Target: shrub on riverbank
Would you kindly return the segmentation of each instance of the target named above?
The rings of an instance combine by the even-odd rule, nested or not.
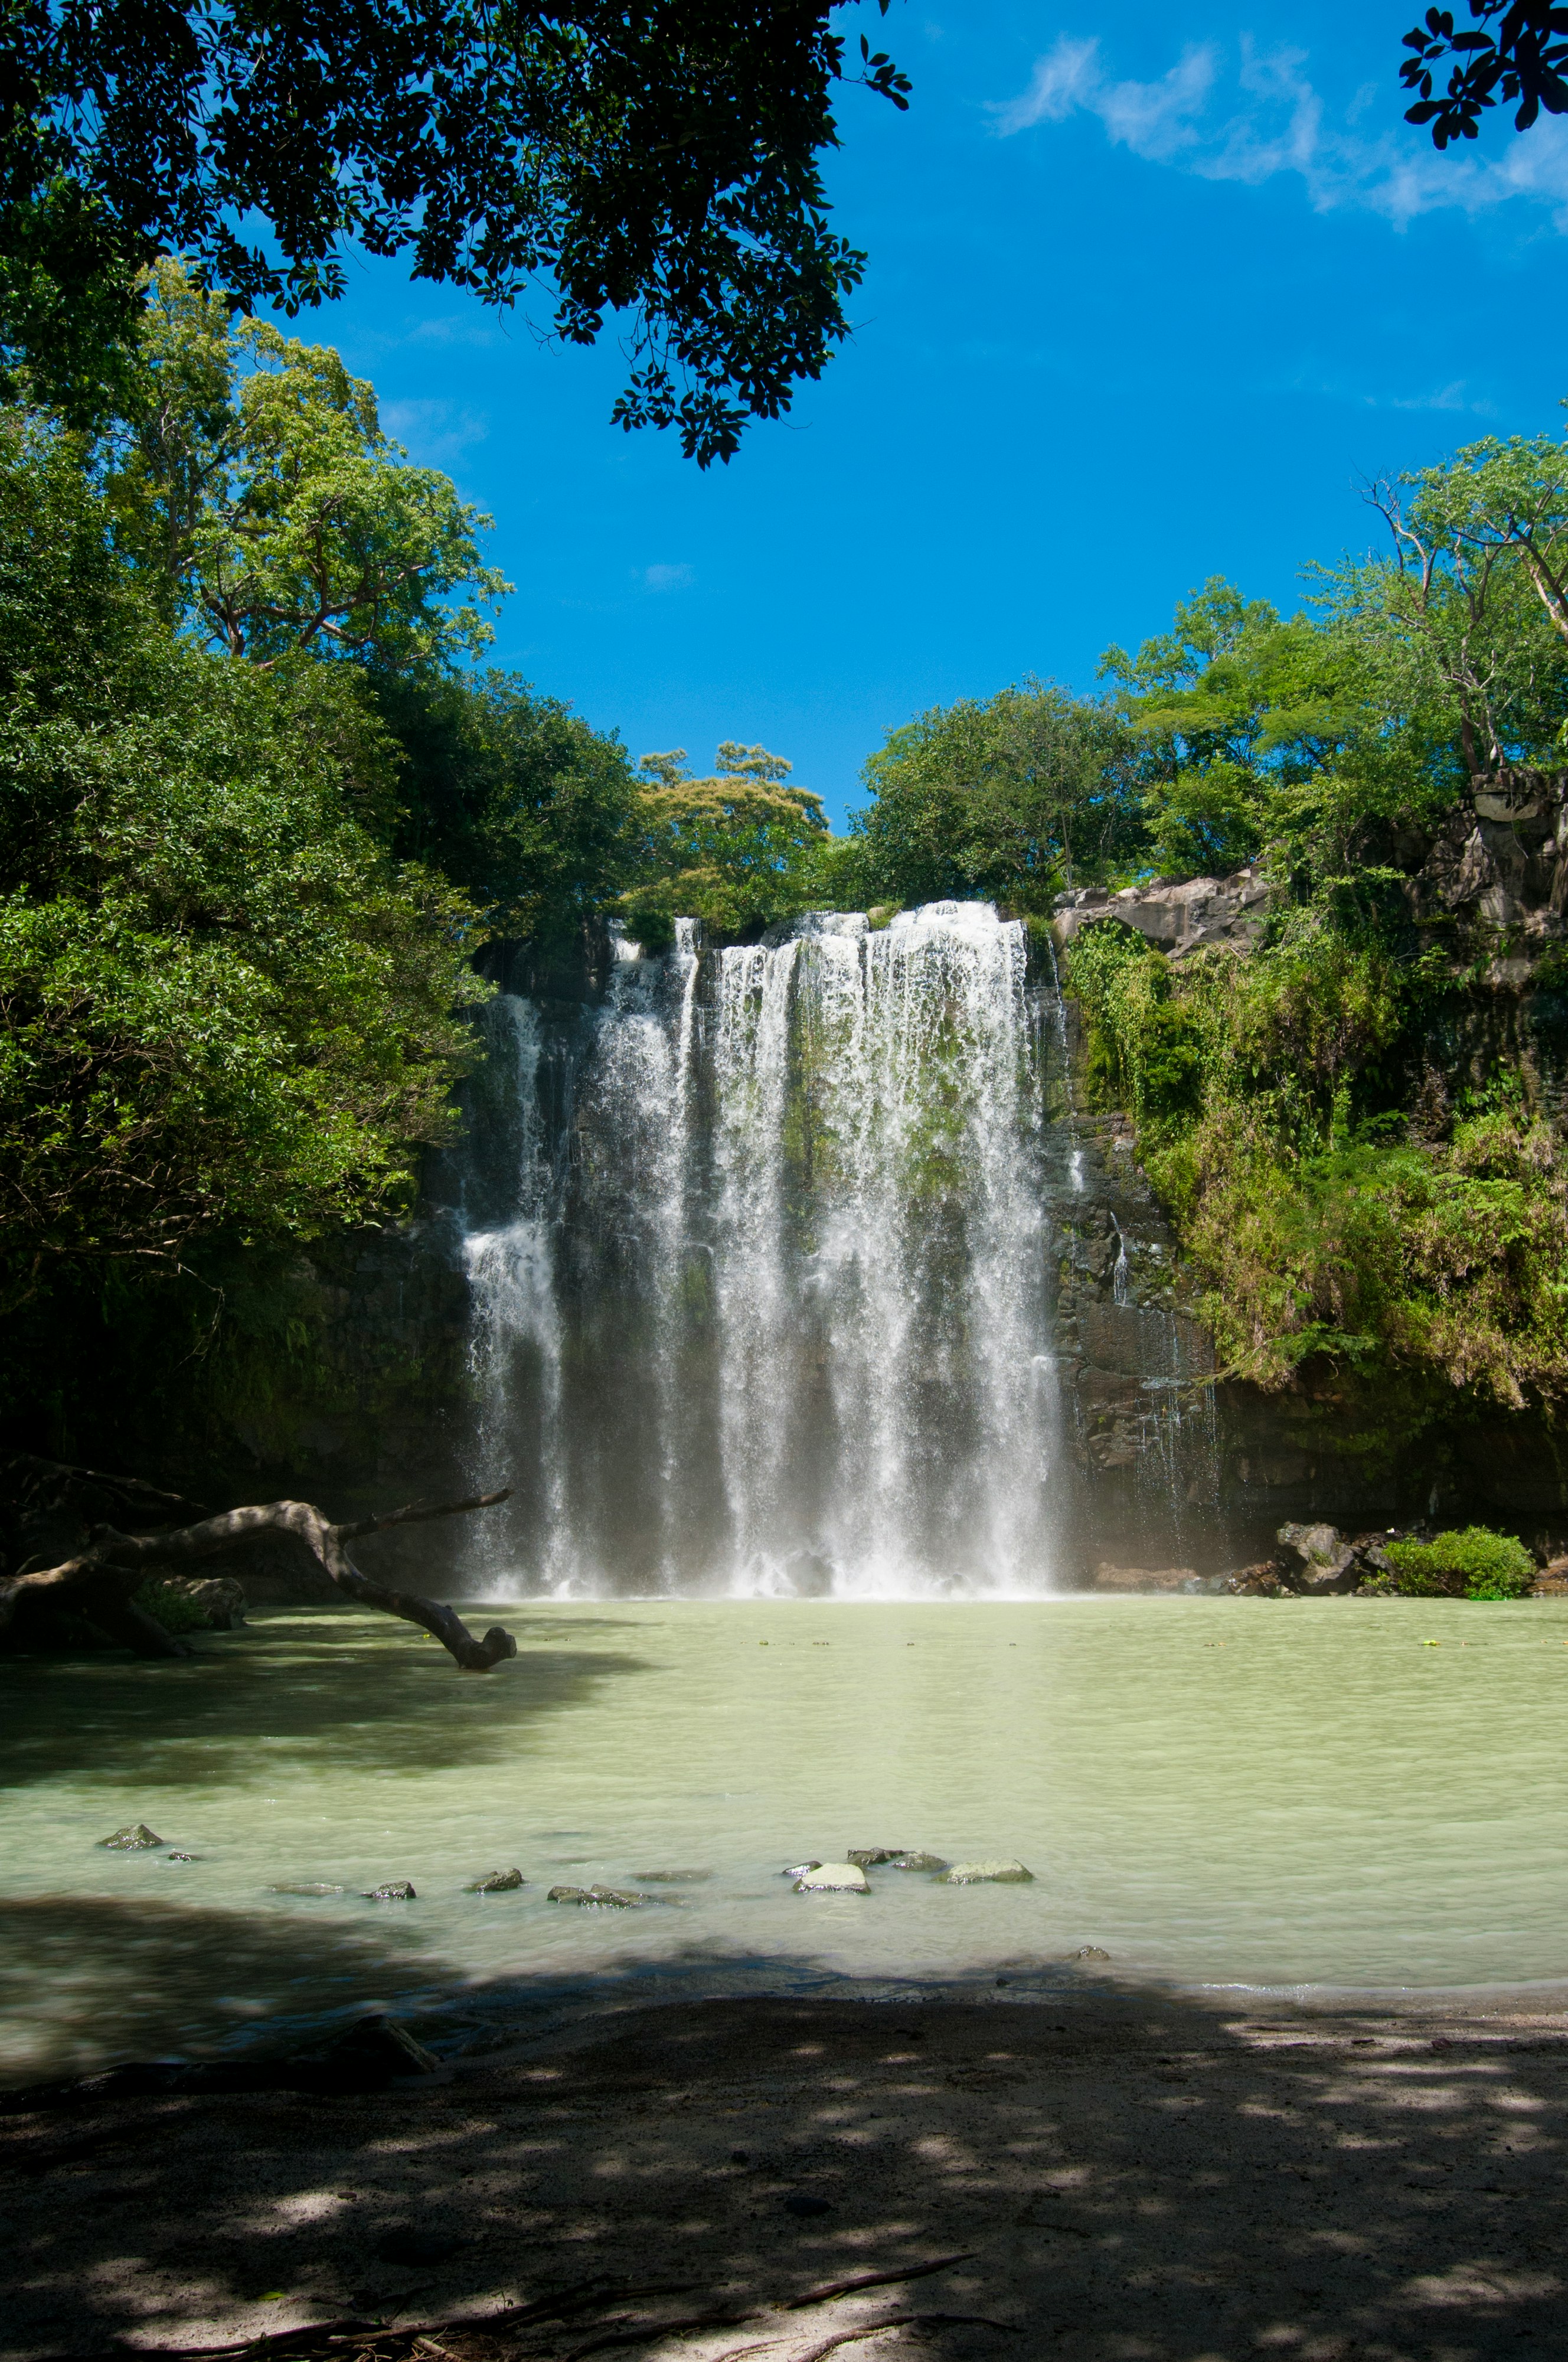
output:
[[[1386,1543],[1384,1550],[1393,1573],[1373,1588],[1386,1588],[1409,1597],[1462,1597],[1476,1600],[1515,1599],[1528,1595],[1536,1577],[1535,1561],[1518,1540],[1479,1526],[1440,1532],[1430,1543],[1409,1540]]]

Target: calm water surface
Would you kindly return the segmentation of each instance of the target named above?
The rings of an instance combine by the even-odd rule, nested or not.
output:
[[[14,2078],[118,2056],[211,2051],[295,2018],[391,2002],[458,2041],[613,1971],[648,1991],[878,1980],[1054,1973],[1084,1943],[1110,1952],[1116,1975],[1295,1987],[1478,1985],[1568,1980],[1568,1609],[1559,1605],[1072,1599],[1032,1604],[533,1603],[502,1610],[522,1654],[486,1680],[461,1676],[424,1636],[353,1611],[272,1611],[182,1665],[6,1661],[0,1671],[0,2073]],[[1032,1886],[955,1889],[883,1871],[869,1899],[795,1896],[779,1866],[875,1844],[1021,1858]],[[630,1884],[657,1870],[702,1871],[674,1908],[589,1913],[547,1903],[551,1882]],[[138,1818],[199,1860],[104,1854],[94,1841]],[[465,1895],[464,1881],[514,1863],[531,1883],[519,1893]],[[376,1905],[359,1892],[393,1877],[413,1880],[417,1901]],[[269,1891],[310,1881],[348,1890],[320,1900]]]

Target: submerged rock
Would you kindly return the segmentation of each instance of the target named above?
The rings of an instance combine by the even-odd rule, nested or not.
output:
[[[796,1879],[794,1889],[796,1893],[845,1893],[867,1895],[871,1890],[863,1869],[856,1862],[817,1864]]]
[[[887,1866],[894,1870],[911,1872],[937,1873],[946,1871],[950,1866],[945,1859],[928,1852],[916,1850],[888,1858]]]
[[[1033,1875],[1021,1861],[1010,1859],[986,1859],[954,1864],[942,1873],[937,1882],[962,1884],[983,1882],[1032,1882]]]
[[[526,1883],[518,1869],[513,1868],[508,1870],[492,1871],[468,1884],[463,1891],[472,1893],[484,1893],[517,1890]]]
[[[785,1868],[780,1874],[788,1879],[798,1880],[820,1869],[822,1865],[820,1861],[815,1860],[808,1860],[795,1865]]]
[[[1111,1957],[1108,1952],[1094,1945],[1085,1945],[1067,1956],[1069,1960],[1097,1961],[1109,1961]]]
[[[127,1851],[162,1849],[165,1841],[150,1830],[146,1824],[140,1822],[121,1828],[99,1842],[100,1849]]]
[[[645,1870],[633,1873],[642,1882],[651,1884],[681,1884],[708,1882],[714,1873],[705,1869],[686,1870]]]
[[[614,1889],[595,1884],[588,1889],[568,1885],[559,1885],[549,1888],[547,1899],[553,1903],[569,1904],[583,1907],[637,1908],[646,1906],[651,1898],[634,1892]]]
[[[365,1899],[382,1901],[416,1899],[416,1892],[409,1881],[390,1881],[382,1883],[373,1890],[369,1891]]]
[[[794,2191],[784,2197],[783,2209],[798,2218],[808,2219],[820,2217],[833,2211],[832,2202],[809,2192]]]
[[[182,1863],[193,1863],[201,1859],[187,1851],[175,1849],[169,1852],[165,1858],[171,1862]]]
[[[280,1882],[270,1887],[268,1891],[275,1893],[308,1897],[324,1897],[342,1894],[345,1891],[341,1884],[316,1882]]]
[[[1187,1565],[1155,1568],[1123,1566],[1102,1561],[1096,1565],[1088,1584],[1093,1591],[1123,1594],[1169,1595],[1184,1592],[1198,1580],[1197,1570]]]

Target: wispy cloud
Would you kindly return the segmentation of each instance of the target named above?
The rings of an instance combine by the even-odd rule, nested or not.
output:
[[[381,422],[387,435],[406,447],[416,464],[445,468],[488,436],[489,423],[485,414],[469,411],[451,402],[439,399],[413,399],[389,402],[381,408]]]
[[[636,571],[636,578],[646,590],[655,592],[667,592],[690,587],[695,580],[695,569],[689,564],[655,563]]]
[[[1337,122],[1306,72],[1307,52],[1287,49],[1262,52],[1246,39],[1232,62],[1214,43],[1190,47],[1163,76],[1149,82],[1114,79],[1103,67],[1099,39],[1064,33],[1036,63],[1027,90],[991,107],[997,135],[1007,137],[1083,112],[1099,118],[1109,138],[1140,157],[1209,179],[1257,186],[1283,173],[1298,176],[1316,211],[1353,206],[1372,211],[1401,228],[1424,213],[1451,206],[1475,215],[1518,197],[1551,208],[1554,227],[1568,234],[1568,121],[1548,118],[1496,157],[1439,155],[1422,136],[1402,126],[1364,138],[1353,127],[1367,111],[1368,92],[1359,91]]]

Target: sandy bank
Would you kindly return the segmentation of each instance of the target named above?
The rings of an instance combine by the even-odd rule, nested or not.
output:
[[[597,2020],[525,2056],[490,2057],[439,2081],[370,2097],[160,2098],[12,2117],[0,2124],[0,2213],[8,2270],[0,2345],[6,2362],[218,2345],[348,2315],[407,2326],[531,2306],[532,2317],[381,2347],[440,2362],[555,2361],[618,2348],[656,2362],[767,2353],[776,2362],[826,2355],[1056,2356],[1072,2362],[1229,2362],[1251,2356],[1441,2362],[1563,2352],[1562,2198],[1568,2018],[1505,2005],[1322,2011],[1131,1996],[1021,2002],[735,2001],[676,2005]],[[944,2269],[834,2296],[823,2289],[952,2257]]]

